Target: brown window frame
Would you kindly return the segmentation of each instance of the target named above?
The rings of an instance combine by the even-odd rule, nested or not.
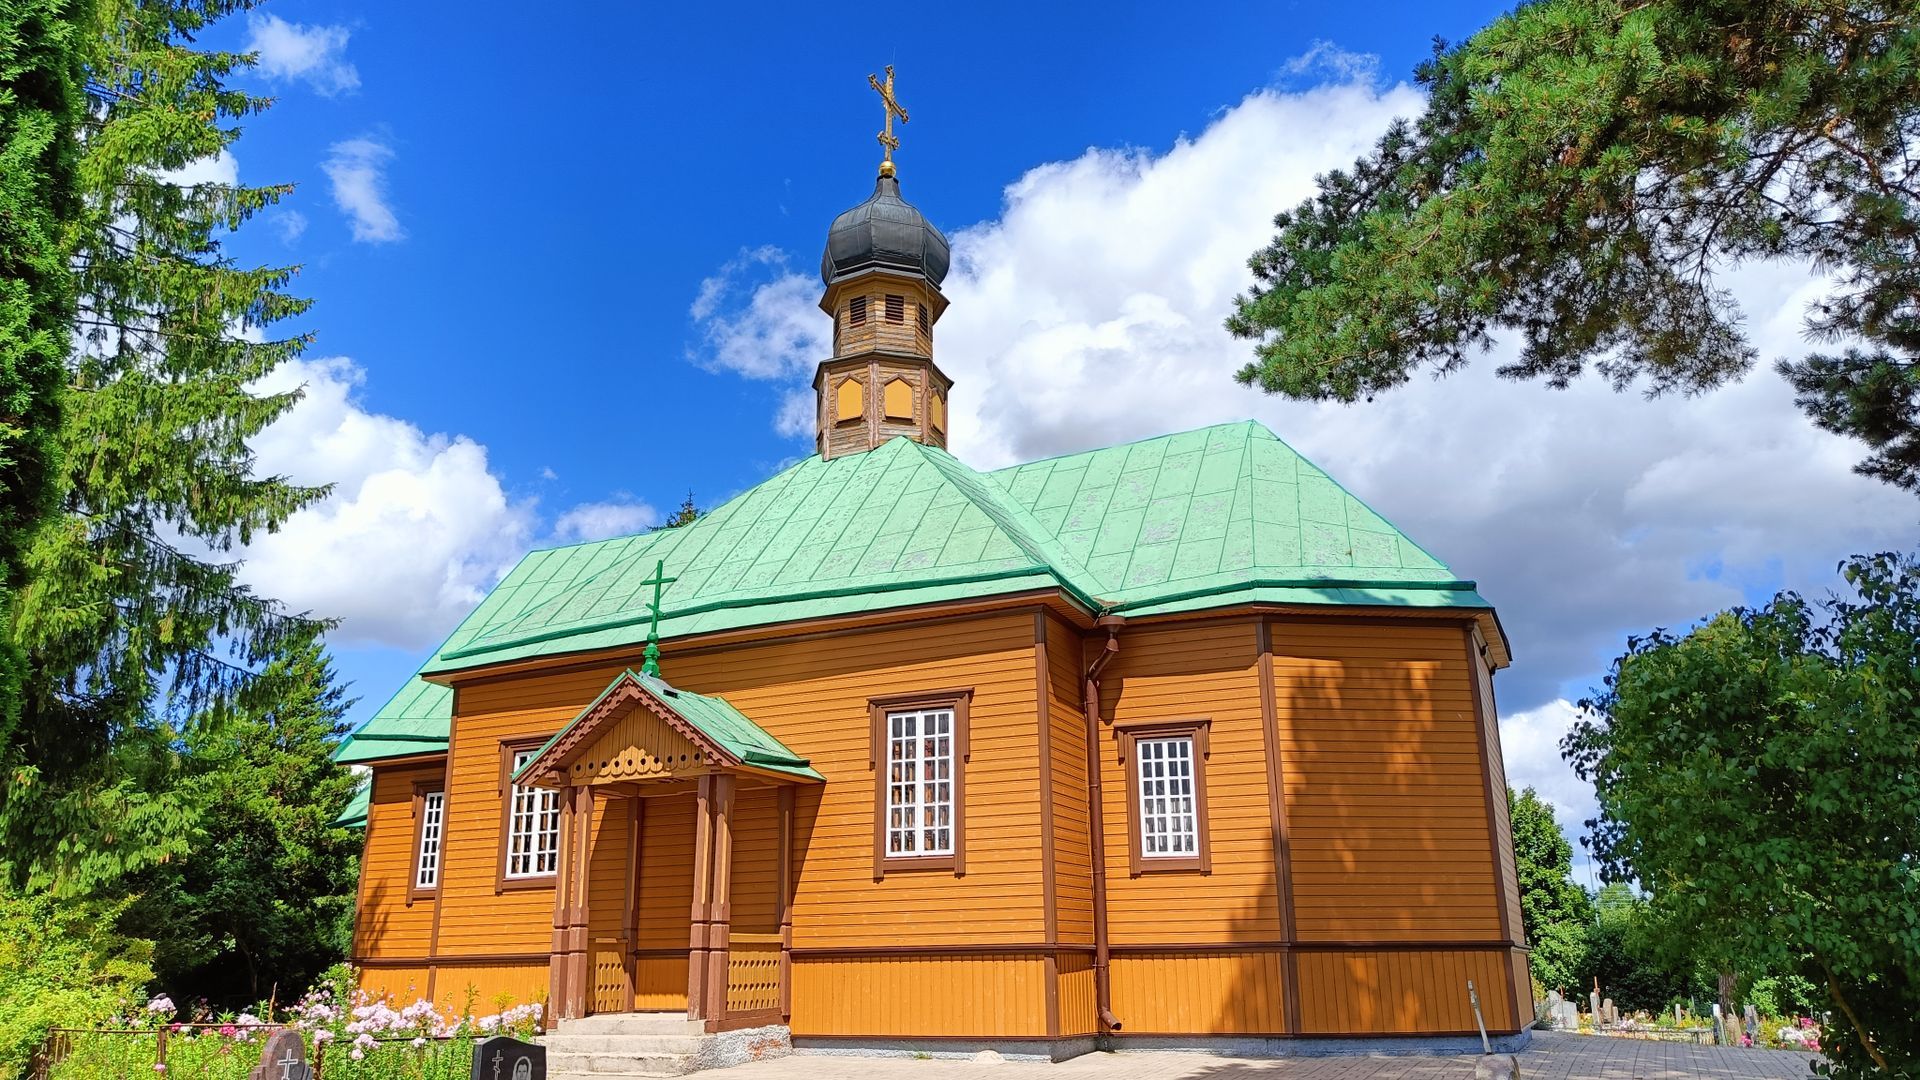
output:
[[[873,880],[882,880],[889,871],[949,871],[957,877],[965,875],[965,774],[970,755],[970,704],[974,689],[970,687],[869,698],[870,736],[869,767],[874,776],[874,823]],[[953,751],[953,852],[949,855],[921,856],[890,856],[886,848],[888,809],[888,770],[880,766],[887,763],[888,744],[886,719],[889,712],[947,708],[954,712]]]
[[[885,322],[892,324],[902,324],[905,320],[905,311],[906,299],[904,295],[894,294],[885,294],[883,306]]]
[[[850,298],[848,312],[849,316],[848,321],[849,326],[855,328],[864,326],[868,317],[868,297],[861,295]]]
[[[1211,872],[1205,764],[1210,756],[1210,717],[1167,721],[1142,721],[1115,725],[1119,761],[1126,778],[1130,876],[1168,872]],[[1142,852],[1139,777],[1135,759],[1137,740],[1188,736],[1194,743],[1194,780],[1196,855],[1182,858],[1146,857]]]
[[[415,780],[412,785],[411,807],[413,819],[412,845],[410,850],[407,904],[417,900],[437,898],[440,884],[444,879],[446,844],[448,829],[444,779],[429,780]],[[425,824],[425,799],[430,794],[440,794],[442,798],[441,826],[434,887],[422,889],[418,885],[419,859]]]
[[[916,303],[916,323],[919,334],[923,337],[930,336],[930,318],[928,309],[926,305]]]
[[[509,841],[512,813],[511,789],[512,763],[517,753],[530,749],[538,749],[548,741],[549,736],[531,736],[501,740],[497,796],[501,807],[498,834],[495,893],[533,889],[550,889],[556,887],[558,878],[558,858],[555,872],[539,876],[511,877],[507,876]],[[561,833],[565,833],[565,801],[563,797]]]

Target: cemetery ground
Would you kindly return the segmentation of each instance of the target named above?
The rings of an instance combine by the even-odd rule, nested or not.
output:
[[[1056,1064],[1010,1060],[989,1065],[968,1058],[912,1059],[803,1054],[701,1073],[702,1080],[1037,1080],[1474,1080],[1480,1055],[1357,1055],[1268,1059],[1233,1058],[1198,1053],[1135,1051],[1087,1054]],[[1528,1080],[1806,1080],[1816,1055],[1791,1051],[1703,1046],[1536,1030],[1528,1048],[1516,1055],[1519,1076]]]

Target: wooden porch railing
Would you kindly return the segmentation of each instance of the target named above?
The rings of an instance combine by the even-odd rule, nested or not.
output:
[[[735,933],[730,936],[727,970],[726,1006],[727,1020],[756,1019],[778,1022],[782,1003],[781,982],[783,974],[782,953],[782,935],[778,933]]]

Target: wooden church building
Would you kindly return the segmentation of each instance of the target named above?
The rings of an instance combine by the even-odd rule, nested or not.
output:
[[[546,1001],[550,1021],[603,1013],[679,1011],[714,1032],[786,1024],[796,1047],[997,1047],[1062,1056],[1102,1046],[1478,1036],[1468,982],[1491,1035],[1519,1033],[1533,1012],[1491,679],[1509,650],[1490,604],[1454,573],[1257,422],[1230,423],[983,473],[948,453],[951,381],[935,362],[948,240],[905,200],[888,160],[870,197],[832,222],[821,269],[835,350],[817,368],[817,452],[686,526],[529,553],[337,756],[372,771],[353,958],[365,988],[450,1002]]]

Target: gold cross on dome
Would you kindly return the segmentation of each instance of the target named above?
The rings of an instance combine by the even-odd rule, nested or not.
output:
[[[893,118],[897,115],[903,124],[909,121],[908,112],[898,101],[894,94],[894,66],[888,64],[885,68],[886,76],[884,83],[873,74],[869,74],[869,83],[882,99],[885,119],[884,129],[877,137],[884,149],[883,161],[879,171],[882,176],[892,176],[896,170],[890,154],[899,147],[899,141],[892,131]]]

